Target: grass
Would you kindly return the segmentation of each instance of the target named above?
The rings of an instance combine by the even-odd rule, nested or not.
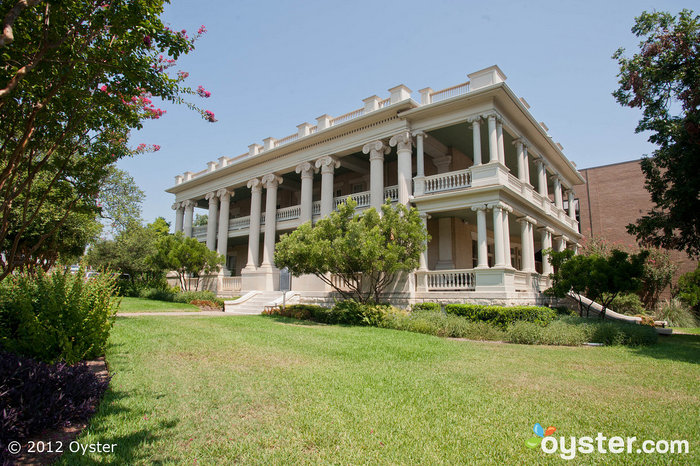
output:
[[[675,332],[679,331],[684,333],[696,335],[700,335],[700,327],[689,327],[683,328],[677,327],[673,327],[673,331]]]
[[[99,442],[117,444],[115,454],[65,453],[59,464],[130,464],[331,463],[345,464],[448,463],[561,463],[560,458],[524,446],[536,422],[557,427],[556,436],[615,435],[657,440],[685,439],[691,442],[689,455],[578,455],[576,463],[700,463],[700,336],[689,335],[670,336],[651,347],[555,347],[457,341],[415,333],[368,327],[327,326],[279,317],[190,317],[117,319],[106,355],[113,379],[101,407],[79,439],[83,445]]]
[[[189,304],[154,300],[130,297],[122,298],[120,307],[118,312],[124,313],[143,312],[161,312],[184,311],[194,312],[199,311],[199,307]]]

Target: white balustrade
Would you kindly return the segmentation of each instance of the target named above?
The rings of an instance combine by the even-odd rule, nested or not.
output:
[[[207,225],[203,225],[201,226],[197,226],[193,227],[192,232],[192,237],[193,237],[199,240],[202,239],[206,239],[207,233]]]
[[[349,199],[352,198],[357,204],[356,208],[364,208],[370,205],[370,191],[366,191],[343,196],[341,196],[334,198],[334,208],[337,209],[340,204],[345,202]]]
[[[335,287],[344,291],[351,291],[352,289],[361,285],[361,274],[358,274],[351,278],[349,284],[340,276],[333,274],[331,276],[331,282]]]
[[[233,231],[245,229],[249,228],[250,224],[250,219],[249,215],[244,217],[234,218],[229,220],[229,226],[228,230]]]
[[[419,278],[416,282],[420,283],[420,278],[423,274],[426,278],[428,291],[471,291],[475,290],[475,272],[471,269],[463,269],[461,270],[423,271],[415,272]]]
[[[460,84],[438,91],[434,92],[430,95],[431,99],[430,103],[434,103],[454,97],[459,95],[466,94],[469,90],[469,82],[464,83]]]
[[[321,202],[319,201],[314,201],[312,205],[312,215],[320,215]]]
[[[222,277],[222,291],[230,291],[237,292],[241,291],[242,286],[241,285],[241,276],[236,276],[234,277]]]
[[[380,101],[378,105],[378,109],[379,107],[380,109],[386,107],[390,105],[390,98],[387,98],[387,99]]]
[[[425,192],[426,194],[464,188],[471,186],[471,172],[468,168],[464,170],[456,171],[436,175],[432,175],[425,178]]]
[[[384,191],[384,197],[385,201],[388,197],[390,199],[392,203],[398,201],[398,187],[399,186],[395,185],[394,186],[390,186],[385,188]]]
[[[337,117],[333,118],[331,122],[332,125],[337,125],[345,122],[359,117],[364,114],[364,108],[362,108]]]
[[[294,133],[281,139],[277,141],[276,147],[292,142],[298,139],[299,135],[298,133]]]
[[[277,221],[282,221],[294,219],[299,218],[301,213],[301,208],[300,204],[295,206],[292,206],[277,210],[277,214],[276,215]]]

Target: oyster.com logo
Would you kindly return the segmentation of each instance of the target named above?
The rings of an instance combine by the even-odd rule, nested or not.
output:
[[[530,448],[534,448],[538,447],[541,443],[544,437],[550,436],[556,431],[556,427],[550,426],[545,430],[540,423],[536,423],[533,427],[533,430],[536,435],[535,437],[532,437],[526,440],[526,445]]]

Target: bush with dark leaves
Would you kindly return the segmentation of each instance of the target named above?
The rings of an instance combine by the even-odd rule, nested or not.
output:
[[[0,464],[10,459],[7,449],[8,443],[13,440],[20,441],[38,433],[45,429],[53,429],[88,419],[94,412],[97,405],[108,385],[108,380],[102,381],[83,363],[68,365],[64,363],[49,364],[0,351]]]

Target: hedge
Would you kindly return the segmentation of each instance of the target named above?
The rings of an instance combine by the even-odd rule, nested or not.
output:
[[[418,303],[413,305],[411,309],[413,311],[441,311],[441,305],[440,303],[432,302],[424,302],[422,303]]]
[[[508,326],[516,322],[521,321],[533,322],[542,326],[546,326],[556,318],[557,314],[554,310],[546,307],[532,306],[516,306],[510,307],[492,306],[469,304],[450,304],[445,306],[445,312],[451,314],[462,316],[472,321],[480,321],[487,322],[500,328],[506,330]]]

